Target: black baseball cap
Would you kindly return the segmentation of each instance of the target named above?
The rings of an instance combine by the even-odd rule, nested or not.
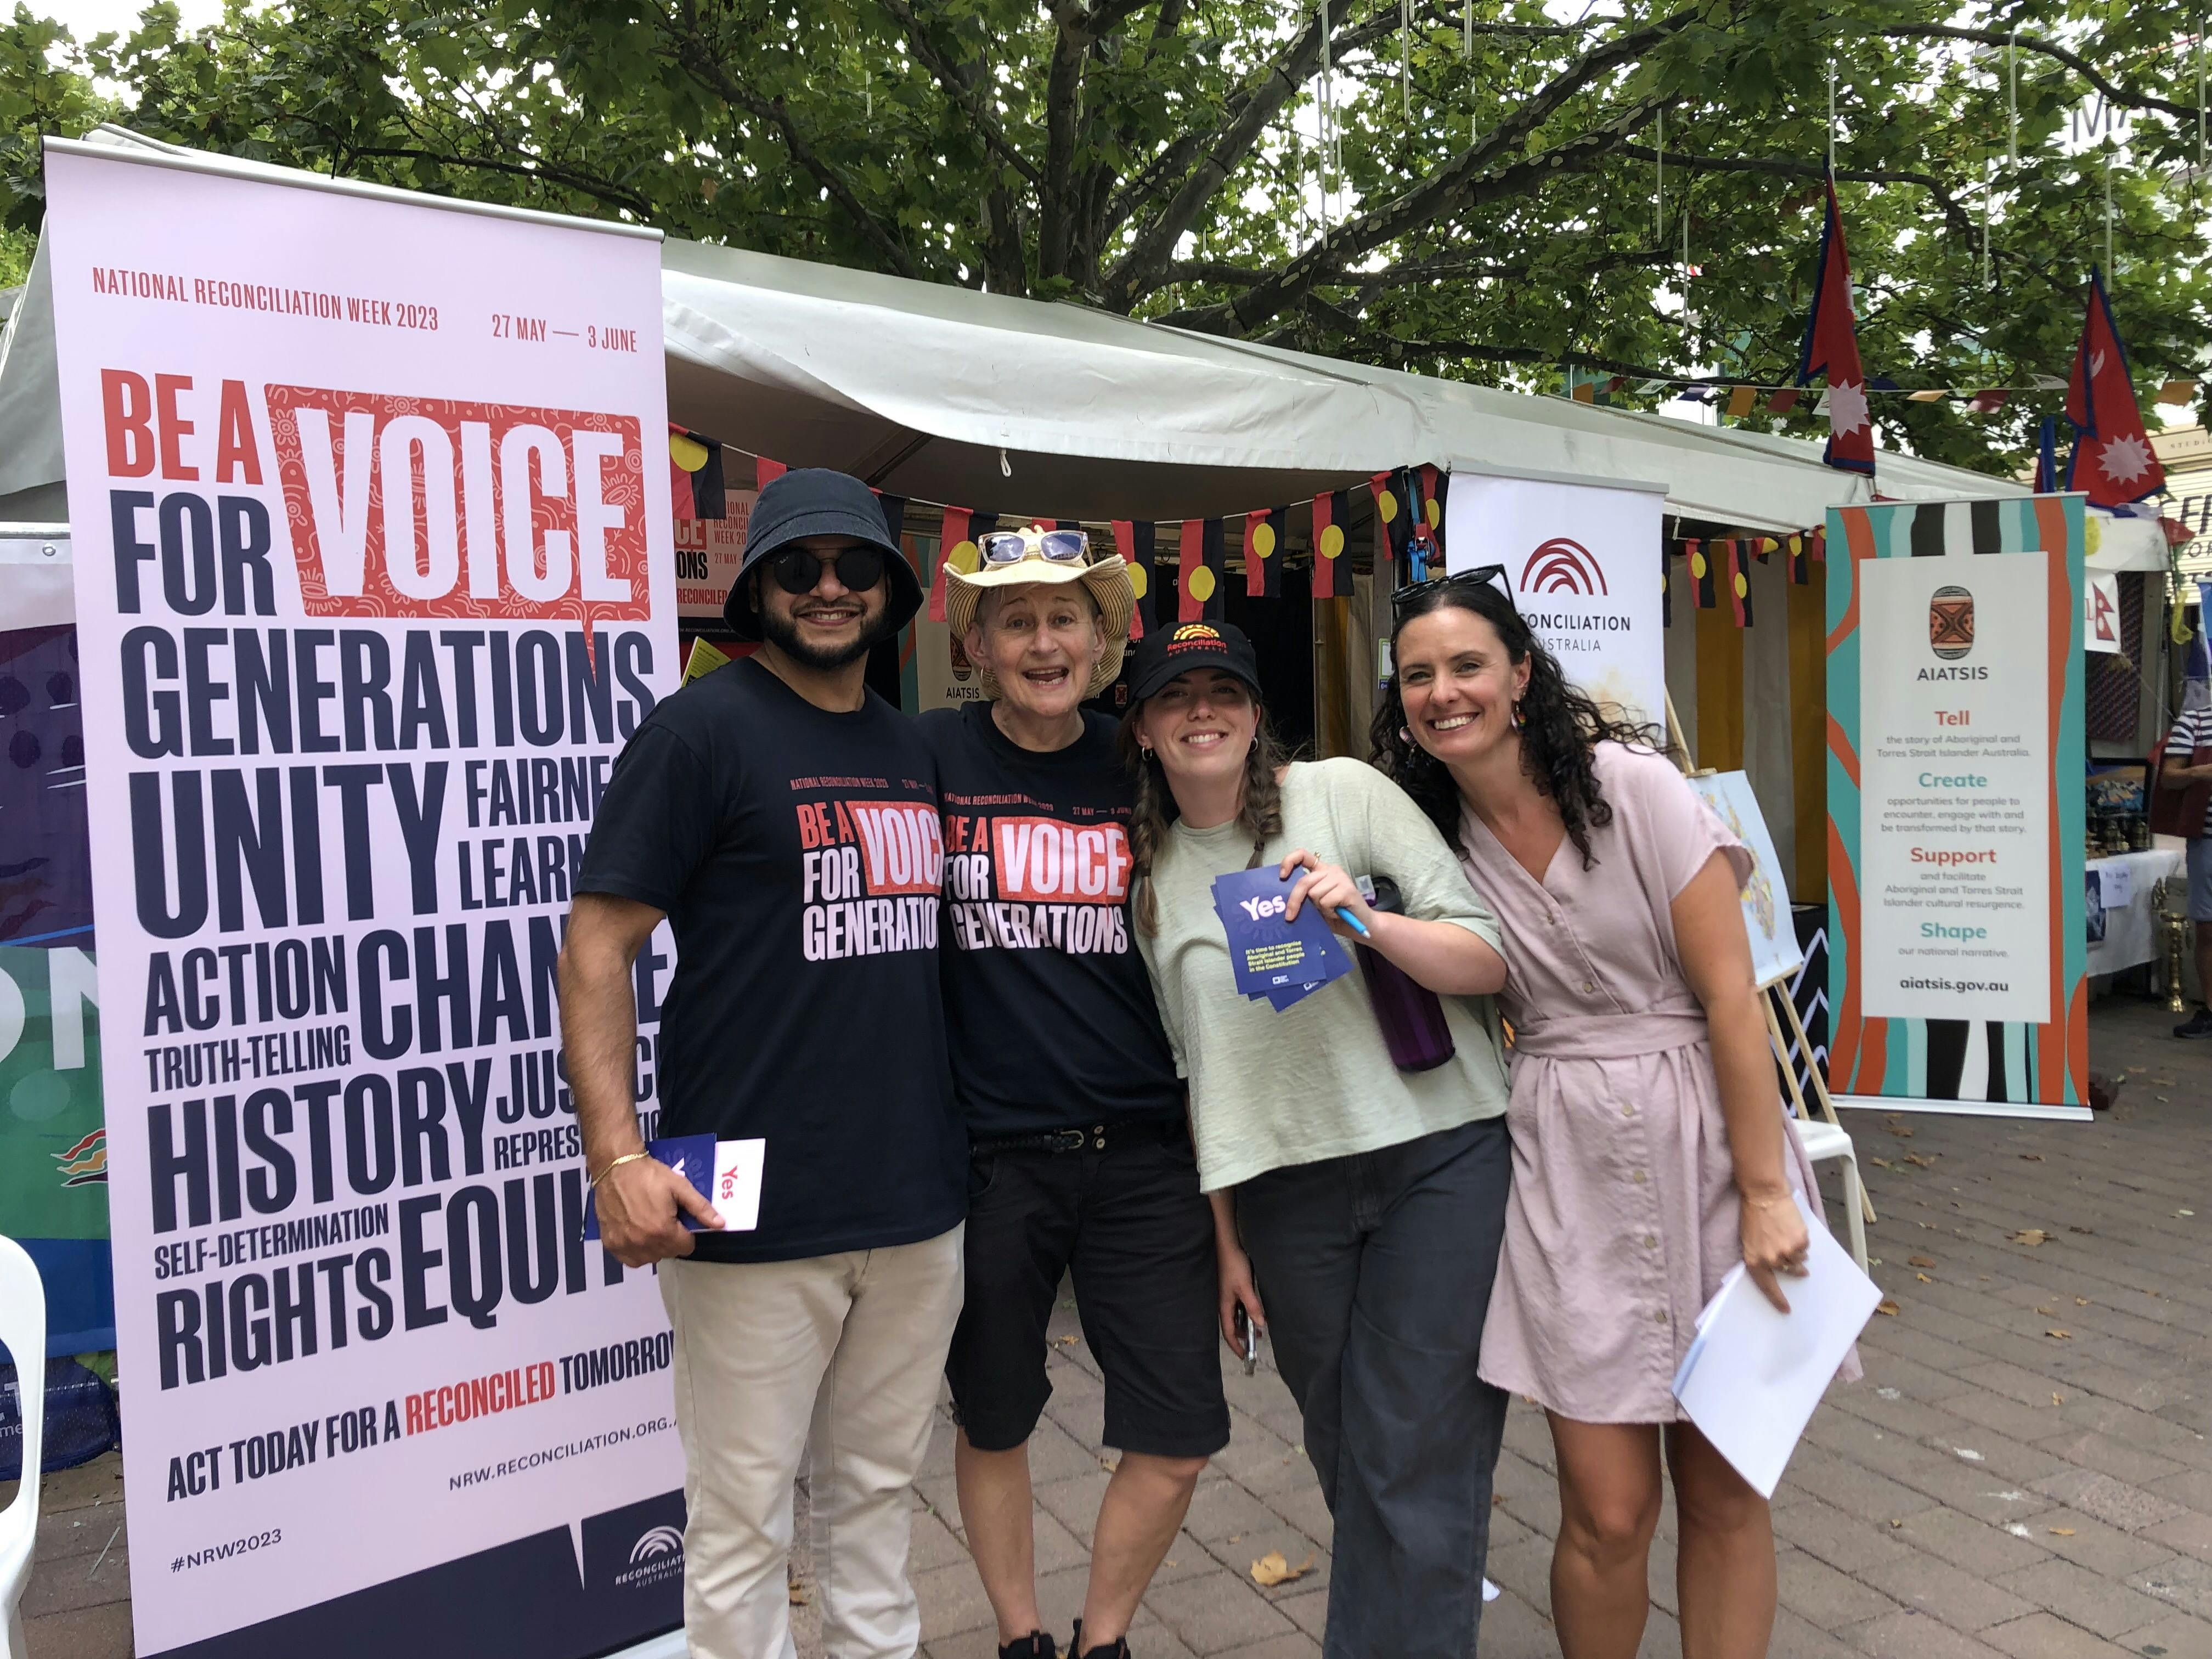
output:
[[[763,637],[751,592],[751,577],[759,564],[792,543],[810,536],[835,535],[880,550],[885,556],[887,620],[893,629],[904,625],[919,611],[924,599],[918,577],[890,534],[880,505],[872,491],[857,477],[829,469],[795,469],[780,475],[759,492],[749,520],[744,556],[725,604],[725,622],[738,639],[756,642]]]
[[[1196,622],[1152,629],[1137,644],[1129,690],[1133,702],[1148,699],[1179,675],[1194,669],[1211,668],[1231,673],[1250,687],[1255,698],[1261,695],[1255,656],[1249,640],[1242,629],[1224,622]]]

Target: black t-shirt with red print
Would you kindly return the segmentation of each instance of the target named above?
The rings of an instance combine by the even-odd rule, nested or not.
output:
[[[1083,737],[1060,751],[1024,750],[999,731],[988,703],[930,711],[916,723],[935,756],[945,844],[943,969],[955,1088],[971,1135],[981,1140],[1141,1118],[1181,1115],[1182,1094],[1128,915],[1132,786],[1115,753],[1114,721],[1086,711]]]
[[[912,723],[872,692],[859,712],[822,711],[749,658],[721,668],[659,703],[623,750],[605,793],[575,890],[636,899],[669,915],[678,957],[661,1012],[658,1058],[661,1133],[765,1140],[759,1224],[753,1232],[699,1234],[697,1258],[732,1261],[786,1260],[914,1242],[947,1231],[965,1215],[966,1136],[951,1091],[939,978],[939,892],[944,856],[931,753]]]

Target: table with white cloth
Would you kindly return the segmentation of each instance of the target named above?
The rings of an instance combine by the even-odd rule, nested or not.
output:
[[[2152,894],[2158,880],[2178,878],[2185,862],[2181,842],[2160,836],[2153,848],[2088,860],[2086,870],[2098,878],[2106,897],[2104,938],[2087,945],[2087,970],[2092,975],[2109,975],[2160,959],[2163,943]],[[2182,906],[2179,894],[2170,903],[2178,911]]]

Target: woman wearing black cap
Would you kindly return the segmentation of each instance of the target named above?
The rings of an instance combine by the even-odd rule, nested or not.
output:
[[[1133,836],[1135,924],[1178,1066],[1188,1080],[1201,1184],[1215,1206],[1223,1333],[1237,1346],[1238,1315],[1272,1334],[1278,1363],[1303,1412],[1305,1447],[1334,1519],[1326,1654],[1332,1659],[1474,1654],[1492,1492],[1508,1397],[1480,1380],[1475,1366],[1502,1234],[1511,1159],[1503,1118],[1508,1093],[1491,997],[1505,981],[1499,930],[1432,824],[1396,786],[1354,759],[1285,764],[1267,728],[1250,643],[1233,625],[1200,623],[1153,632],[1139,646],[1121,741],[1139,781]],[[1359,975],[1346,975],[1281,1012],[1239,993],[1212,894],[1216,878],[1266,863],[1299,874],[1287,900],[1291,919],[1309,902],[1438,999],[1450,1050],[1417,1071],[1395,1064]],[[1402,898],[1395,911],[1375,910],[1355,881],[1389,877]]]

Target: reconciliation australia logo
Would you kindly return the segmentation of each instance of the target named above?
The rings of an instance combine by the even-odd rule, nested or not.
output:
[[[1948,585],[1936,588],[1930,599],[1929,614],[1929,643],[1936,656],[1947,661],[1958,660],[1970,655],[1975,641],[1975,607],[1972,592],[1962,586]]]
[[[676,1527],[665,1524],[653,1527],[637,1538],[629,1553],[629,1565],[616,1574],[612,1582],[617,1589],[646,1588],[682,1577],[684,1561],[683,1533]]]
[[[1590,596],[1604,596],[1609,592],[1601,567],[1586,548],[1571,538],[1559,536],[1540,544],[1525,562],[1519,586],[1523,592],[1539,594],[1563,592]]]

